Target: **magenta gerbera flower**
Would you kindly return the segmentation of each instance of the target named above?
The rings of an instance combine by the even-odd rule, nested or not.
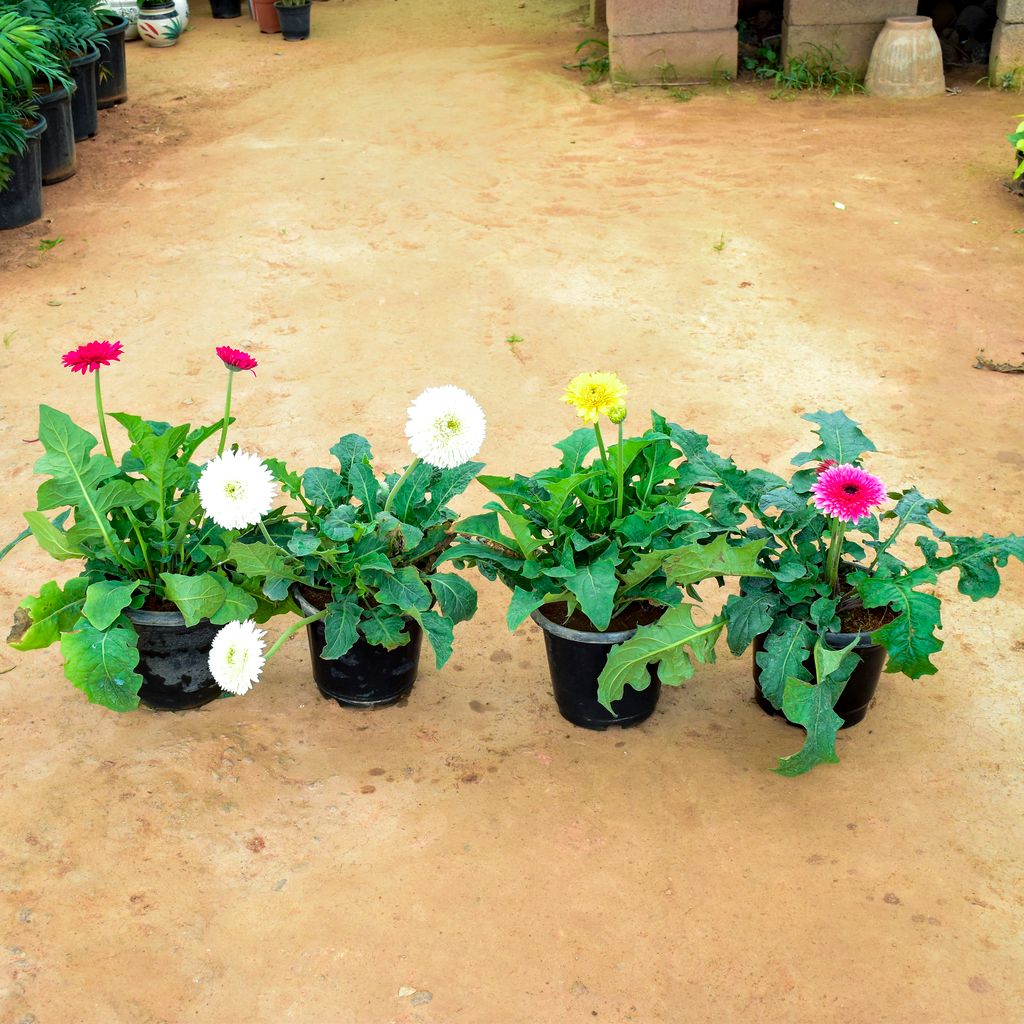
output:
[[[121,341],[95,340],[82,345],[62,356],[62,364],[74,372],[95,372],[102,366],[118,361],[122,352],[122,345]]]
[[[225,346],[217,346],[216,353],[228,369],[234,372],[247,370],[253,372],[254,377],[258,362],[245,351]]]
[[[878,478],[851,464],[835,465],[821,473],[812,488],[815,506],[827,515],[847,523],[853,523],[865,517],[871,508],[880,504],[886,499],[886,488]]]

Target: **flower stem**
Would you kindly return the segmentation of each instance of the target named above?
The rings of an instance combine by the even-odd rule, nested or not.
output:
[[[261,532],[268,543],[274,547],[281,547],[273,539],[269,533],[264,523],[261,518],[258,524]]]
[[[223,452],[226,444],[230,420],[230,412],[234,371],[228,369],[228,382],[226,392],[226,396],[225,407],[222,430],[217,453],[220,456]]]
[[[624,464],[623,441],[623,424],[621,420],[618,424],[617,467],[617,483],[618,485],[616,518],[621,519],[623,514],[624,492]]]
[[[595,421],[593,425],[602,460],[607,474],[614,487],[615,480],[610,467],[607,453],[600,428],[599,422]]]
[[[100,428],[106,454],[109,458],[113,459],[113,455],[105,422],[105,417],[102,400],[100,374],[100,370],[97,366],[95,373],[95,396]]]
[[[846,529],[846,523],[840,519],[832,518],[830,536],[826,560],[826,579],[833,595],[837,595],[839,590],[839,568],[841,557],[843,541]]]
[[[274,643],[264,658],[268,661],[288,639],[303,627],[317,621],[323,620],[327,616],[328,608],[304,618],[292,624]]]
[[[389,512],[395,496],[410,475],[421,462],[420,457],[415,457],[405,470],[395,485],[389,493],[384,505],[383,512]]]

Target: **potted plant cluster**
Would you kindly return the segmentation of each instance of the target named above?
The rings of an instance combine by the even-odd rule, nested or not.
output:
[[[914,487],[892,492],[862,466],[863,457],[876,447],[844,412],[817,412],[804,417],[815,424],[819,444],[794,458],[796,470],[788,480],[760,469],[745,471],[708,449],[706,439],[694,434],[687,446],[690,457],[701,461],[720,498],[709,503],[709,516],[735,534],[764,544],[758,560],[767,573],[744,578],[740,593],[729,598],[724,609],[728,646],[737,656],[753,646],[755,691],[760,706],[807,730],[801,751],[778,762],[780,773],[798,775],[820,763],[837,761],[835,742],[837,730],[863,720],[883,670],[916,679],[937,671],[930,659],[943,645],[934,633],[940,626],[941,598],[932,590],[942,572],[959,571],[959,591],[974,600],[995,596],[1000,584],[998,569],[1012,557],[1024,560],[1024,537],[968,537],[946,533],[931,518],[950,511],[940,499],[926,498]],[[898,554],[894,544],[916,532],[914,549]]]
[[[1015,191],[1024,193],[1024,121],[1021,121],[1014,132],[1010,133],[1007,137],[1013,147],[1016,162],[1011,181],[1011,186]]]
[[[43,163],[41,153],[41,140],[47,130],[47,120],[38,112],[35,93],[41,82],[45,92],[62,94],[65,103],[72,84],[69,76],[51,51],[38,27],[14,10],[1,10],[0,15],[0,228],[14,228],[29,223],[42,215]]]
[[[357,434],[346,434],[330,450],[337,466],[308,468],[300,475],[273,464],[284,489],[301,507],[267,529],[266,541],[237,548],[235,567],[249,578],[262,580],[264,592],[283,600],[290,591],[304,616],[281,636],[263,659],[261,634],[254,623],[234,623],[223,630],[224,641],[235,649],[235,665],[248,665],[248,674],[225,664],[214,665],[215,674],[226,690],[245,691],[257,678],[264,664],[296,630],[306,626],[314,678],[322,695],[345,706],[374,707],[395,703],[407,694],[416,680],[423,633],[428,637],[439,670],[451,656],[454,625],[473,617],[478,600],[474,588],[457,574],[437,571],[442,554],[452,541],[456,513],[447,505],[470,485],[482,465],[471,460],[484,441],[485,415],[471,396],[456,387],[427,389],[410,407],[407,433],[415,458],[402,473],[380,474],[375,470],[369,441]]]
[[[141,701],[152,708],[179,710],[200,706],[222,694],[209,669],[210,648],[219,625],[242,618],[262,621],[290,605],[265,595],[255,577],[245,575],[243,548],[274,525],[281,513],[271,509],[277,488],[270,469],[256,456],[227,447],[233,374],[256,368],[256,361],[241,351],[222,346],[216,351],[230,374],[224,418],[208,427],[174,426],[119,412],[109,416],[127,432],[127,450],[118,456],[110,440],[100,384],[101,368],[121,360],[121,342],[93,341],[66,353],[63,362],[73,372],[93,375],[100,439],[56,409],[41,405],[38,439],[44,450],[35,471],[49,478],[38,488],[37,509],[24,513],[29,528],[2,552],[3,556],[29,534],[56,560],[81,563],[81,572],[62,585],[53,580],[21,603],[9,641],[17,650],[34,650],[60,642],[67,678],[94,702],[116,711],[133,710]],[[218,437],[217,455],[202,465],[192,462],[201,445]]]
[[[485,512],[458,523],[459,542],[442,556],[457,566],[474,566],[488,579],[498,579],[512,592],[506,622],[512,631],[530,616],[543,629],[554,695],[561,715],[574,724],[593,729],[635,725],[653,714],[662,684],[679,685],[694,674],[694,664],[714,661],[716,640],[726,624],[722,616],[693,616],[699,599],[695,586],[709,578],[768,576],[768,570],[757,562],[766,541],[741,537],[706,511],[719,500],[702,461],[690,459],[679,441],[690,433],[652,412],[651,427],[639,436],[624,438],[626,388],[615,374],[589,373],[573,379],[564,397],[591,426],[580,428],[555,446],[562,454],[558,465],[527,475],[478,478],[495,498]],[[617,443],[607,446],[600,427],[604,419],[617,428]]]
[[[312,4],[310,0],[277,0],[274,4],[284,39],[293,41],[308,39],[310,32],[310,24]]]

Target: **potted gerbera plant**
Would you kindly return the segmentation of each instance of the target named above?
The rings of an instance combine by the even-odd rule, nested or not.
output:
[[[781,759],[777,769],[785,775],[797,775],[823,762],[836,762],[836,731],[864,719],[883,670],[916,678],[937,672],[930,658],[944,646],[934,633],[940,626],[940,597],[932,591],[941,572],[959,570],[958,590],[974,600],[995,596],[1000,584],[998,569],[1012,557],[1024,560],[1024,537],[952,536],[936,525],[931,517],[950,512],[941,500],[925,497],[914,487],[891,491],[862,465],[863,456],[876,447],[844,412],[818,412],[803,417],[816,424],[818,446],[793,458],[798,468],[789,480],[759,469],[746,473],[705,447],[698,453],[721,496],[708,512],[720,525],[736,526],[742,536],[759,538],[764,547],[759,559],[767,574],[743,582],[741,593],[730,597],[724,609],[728,644],[736,655],[753,645],[755,690],[758,702],[768,713],[779,713],[806,730],[805,746],[795,755]],[[914,549],[895,544],[917,532]]]
[[[471,584],[454,573],[437,571],[438,560],[451,541],[456,513],[447,505],[469,485],[483,465],[470,460],[478,453],[485,435],[485,415],[472,397],[457,388],[449,386],[425,390],[410,406],[406,431],[415,458],[401,474],[376,472],[369,442],[357,433],[343,436],[330,450],[338,466],[307,468],[300,476],[281,467],[278,474],[284,489],[302,508],[268,528],[266,542],[235,548],[237,569],[284,596],[290,587],[303,616],[277,640],[264,659],[262,633],[251,621],[227,624],[214,643],[210,666],[218,682],[230,692],[245,692],[259,677],[265,663],[297,629],[307,628],[314,678],[322,695],[344,706],[379,707],[395,703],[411,690],[417,675],[422,637],[426,633],[439,670],[451,656],[454,626],[474,615],[478,598]]]
[[[249,617],[262,621],[287,604],[287,594],[268,597],[244,570],[237,549],[272,526],[280,513],[270,513],[277,487],[270,470],[257,456],[227,448],[233,374],[258,366],[249,354],[224,346],[216,350],[228,371],[228,397],[223,419],[207,427],[175,426],[120,412],[109,415],[128,433],[128,451],[117,457],[109,436],[101,392],[101,368],[121,360],[122,343],[103,340],[82,345],[64,355],[63,362],[73,373],[92,374],[101,441],[62,412],[41,405],[38,439],[44,450],[35,470],[49,478],[38,489],[38,509],[24,513],[29,528],[0,553],[0,558],[29,534],[58,561],[82,562],[82,572],[62,585],[52,580],[20,604],[8,642],[20,651],[60,644],[67,678],[94,702],[116,711],[132,711],[141,701],[152,708],[180,710],[200,706],[222,694],[207,668],[210,646],[220,624]],[[203,466],[192,461],[204,442],[219,435],[218,454]]]
[[[587,424],[554,446],[561,452],[560,464],[526,476],[480,476],[478,481],[495,496],[485,512],[458,523],[459,542],[442,556],[460,566],[475,566],[487,579],[498,579],[512,591],[506,624],[513,631],[529,616],[543,629],[554,695],[561,715],[574,724],[591,729],[635,725],[653,714],[662,684],[679,685],[694,673],[694,662],[713,662],[715,642],[725,623],[721,616],[694,616],[697,584],[710,577],[769,575],[757,562],[765,540],[730,537],[730,529],[696,508],[716,501],[703,464],[690,460],[681,446],[692,434],[652,412],[651,427],[640,436],[624,437],[626,387],[614,373],[585,373],[572,380],[564,397]],[[606,419],[617,429],[617,443],[607,446],[600,425]]]

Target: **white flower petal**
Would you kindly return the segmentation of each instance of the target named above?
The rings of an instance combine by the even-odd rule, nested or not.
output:
[[[486,420],[482,408],[468,393],[451,385],[426,390],[417,397],[409,407],[406,434],[411,449],[415,455],[430,465],[443,469],[450,469],[470,461],[482,447],[486,431]]]
[[[259,678],[265,663],[263,655],[265,631],[257,628],[252,620],[228,622],[217,634],[212,642],[209,657],[209,668],[217,684],[224,690],[237,695],[245,694]]]
[[[277,486],[272,474],[257,454],[228,451],[208,462],[201,474],[198,484],[200,500],[206,514],[216,523],[226,529],[243,529],[256,524],[270,511],[277,492]]]

